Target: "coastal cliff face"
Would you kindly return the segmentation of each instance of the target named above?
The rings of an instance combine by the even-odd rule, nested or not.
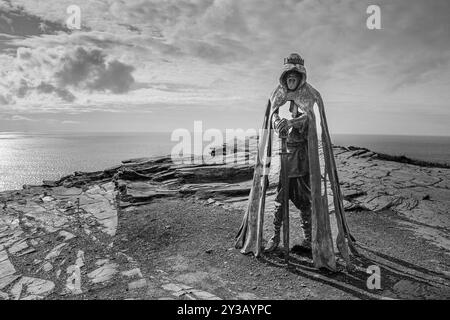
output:
[[[185,210],[195,210],[193,206],[200,206],[223,213],[234,212],[232,225],[224,226],[232,237],[241,218],[250,189],[254,163],[251,151],[237,151],[217,163],[218,155],[206,158],[201,164],[174,163],[170,157],[141,158],[124,161],[121,165],[98,172],[77,172],[58,181],[46,181],[40,186],[24,186],[24,190],[0,192],[0,299],[53,299],[82,297],[125,298],[103,288],[112,282],[127,292],[152,289],[155,294],[146,297],[166,297],[202,299],[219,299],[219,295],[195,286],[195,282],[175,281],[162,269],[148,278],[137,258],[128,252],[126,245],[129,235],[118,234],[118,229],[137,214],[148,213],[154,203],[177,201],[186,204]],[[397,298],[407,297],[420,298],[449,298],[449,263],[450,241],[449,237],[450,219],[450,169],[415,165],[405,158],[391,158],[389,162],[384,156],[363,148],[334,147],[346,212],[362,214],[366,212],[395,214],[397,223],[411,234],[428,242],[430,246],[441,250],[433,272],[434,289],[417,287],[413,280],[396,279],[389,290],[383,292],[383,296]],[[270,234],[271,214],[279,162],[276,156],[272,166],[266,210],[265,235]],[[374,241],[385,234],[372,234]],[[160,222],[156,217],[154,221],[144,221],[156,225]],[[178,215],[187,215],[180,206]],[[240,298],[237,292],[235,296],[222,295],[229,298]],[[333,208],[331,191],[328,204]],[[172,225],[162,226],[168,233]],[[245,297],[258,297],[253,292]],[[423,290],[415,296],[411,291]]]

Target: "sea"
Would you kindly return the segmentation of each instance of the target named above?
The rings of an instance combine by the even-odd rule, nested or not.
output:
[[[0,191],[19,189],[26,184],[41,184],[43,180],[56,180],[75,171],[97,171],[120,164],[122,160],[136,158],[171,154],[172,148],[180,142],[171,140],[171,133],[71,133],[34,133],[0,132]],[[424,136],[371,135],[334,134],[332,138],[334,145],[365,147],[374,151],[394,155],[403,155],[415,159],[441,163],[450,164],[450,137]]]

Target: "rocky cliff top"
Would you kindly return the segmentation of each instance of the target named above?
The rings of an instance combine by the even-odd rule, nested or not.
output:
[[[73,297],[82,294],[112,280],[122,282],[131,290],[146,285],[139,266],[133,258],[124,251],[116,250],[114,243],[120,216],[151,203],[159,198],[193,198],[207,205],[233,210],[245,210],[254,166],[253,157],[254,151],[237,150],[221,159],[216,149],[215,156],[206,157],[202,163],[174,163],[170,157],[157,157],[126,160],[120,165],[97,172],[76,172],[57,181],[46,181],[40,186],[24,186],[23,190],[0,192],[0,298],[31,299]],[[393,157],[373,152],[367,149],[354,147],[334,147],[346,211],[365,211],[378,212],[389,210],[400,216],[405,226],[447,252],[450,248],[449,231],[450,169],[401,157]],[[267,204],[267,213],[272,208],[279,164],[275,157],[271,173]],[[199,290],[197,297],[215,298],[213,294]],[[170,283],[162,279],[161,286],[168,286],[167,294],[171,294]],[[328,201],[332,209],[332,196]]]

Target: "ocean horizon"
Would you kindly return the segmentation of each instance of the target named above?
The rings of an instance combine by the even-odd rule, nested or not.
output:
[[[20,189],[26,184],[36,185],[41,184],[43,180],[57,180],[76,171],[97,171],[120,164],[122,160],[133,158],[156,156],[169,154],[178,141],[171,141],[169,132],[156,132],[60,133],[0,132],[0,191]],[[331,139],[334,145],[363,147],[378,152],[393,155],[403,155],[413,159],[446,164],[450,164],[450,136],[425,136],[334,134]]]

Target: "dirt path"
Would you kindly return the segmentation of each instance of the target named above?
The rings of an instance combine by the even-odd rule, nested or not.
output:
[[[345,271],[334,274],[315,270],[310,258],[293,254],[291,258],[292,268],[286,270],[280,251],[258,259],[240,254],[234,247],[234,237],[243,215],[240,210],[226,210],[219,206],[209,205],[193,198],[156,200],[152,203],[138,208],[120,212],[118,230],[114,244],[115,249],[123,252],[135,260],[146,280],[145,285],[132,289],[121,284],[111,283],[97,291],[87,293],[83,298],[180,299],[377,299],[383,298],[436,299],[450,299],[450,284],[448,270],[450,263],[448,253],[405,228],[398,217],[391,212],[375,213],[365,211],[348,213],[349,224],[360,245],[362,256],[354,261],[358,269],[350,274]],[[369,290],[366,285],[367,277],[366,268],[371,265],[378,265],[381,271],[381,290]],[[298,220],[293,218],[293,229],[298,228]]]

